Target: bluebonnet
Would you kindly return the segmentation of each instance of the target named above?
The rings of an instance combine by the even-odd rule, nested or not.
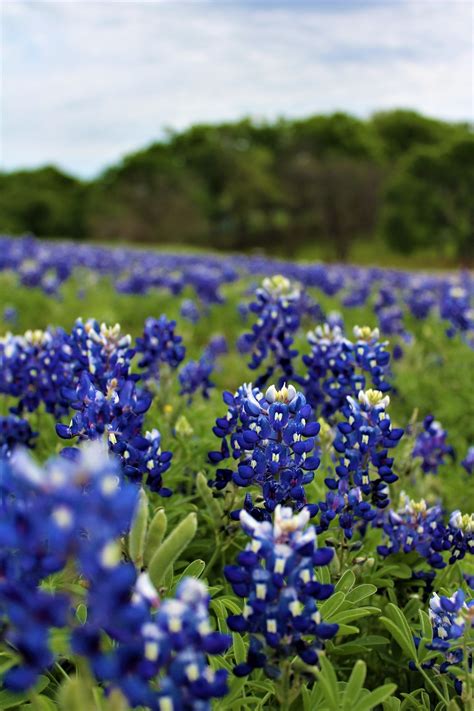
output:
[[[363,534],[367,524],[376,518],[377,511],[364,496],[360,486],[353,486],[347,478],[340,478],[336,485],[330,480],[332,488],[326,493],[325,499],[318,504],[320,515],[317,530],[318,534],[328,529],[332,521],[336,519],[346,538],[352,539],[355,527]],[[379,498],[385,493],[385,489],[379,489]]]
[[[178,376],[181,387],[180,392],[181,395],[188,395],[188,401],[191,401],[193,396],[199,391],[206,400],[209,396],[209,392],[214,386],[211,376],[215,369],[217,360],[222,355],[226,354],[228,351],[227,343],[224,337],[220,335],[216,335],[211,338],[203,351],[199,360],[189,360],[181,369]]]
[[[279,503],[291,504],[298,509],[307,504],[305,486],[311,482],[320,463],[315,438],[321,426],[315,421],[311,407],[307,404],[304,395],[290,385],[277,390],[273,385],[264,393],[250,385],[243,385],[235,395],[224,393],[224,400],[229,407],[227,415],[217,419],[213,431],[222,441],[221,449],[210,453],[211,462],[219,465],[231,456],[237,461],[237,468],[218,468],[216,478],[212,483],[217,489],[222,489],[232,480],[237,486],[246,487],[256,485],[260,488],[266,512],[272,512]],[[252,508],[251,500],[247,498],[246,506]]]
[[[191,578],[185,578],[179,583],[175,596],[161,602],[146,573],[138,575],[130,564],[117,563],[94,580],[88,595],[88,607],[91,613],[85,626],[76,630],[73,639],[73,650],[89,659],[93,672],[99,680],[110,688],[119,688],[132,706],[145,706],[153,711],[208,711],[212,698],[223,697],[227,692],[227,673],[223,668],[214,672],[208,662],[208,656],[225,652],[230,644],[230,636],[212,631],[209,619],[209,595],[203,583]],[[115,647],[107,649],[101,645],[101,634],[104,630],[115,642]],[[110,587],[111,577],[114,581],[112,588],[115,597],[104,598],[105,589]]]
[[[320,316],[320,310],[299,285],[291,283],[287,278],[279,275],[264,280],[261,288],[256,289],[255,300],[249,306],[250,311],[259,317],[252,327],[252,331],[244,334],[238,340],[238,348],[243,353],[251,353],[251,360],[248,366],[253,370],[258,369],[264,361],[269,361],[265,372],[258,376],[255,383],[260,388],[274,375],[280,375],[279,385],[292,378],[294,374],[293,360],[297,354],[297,350],[293,348],[293,336],[298,329],[303,315],[310,314],[315,317]]]
[[[423,429],[416,438],[414,447],[412,452],[413,456],[421,458],[421,467],[424,473],[430,473],[437,474],[439,466],[445,464],[445,457],[448,456],[454,459],[455,455],[454,450],[451,446],[447,444],[447,433],[433,415],[428,415],[423,422]]]
[[[47,412],[57,415],[64,414],[67,408],[60,396],[60,388],[69,381],[67,357],[64,351],[65,332],[59,329],[55,331],[28,330],[21,337],[10,333],[0,339],[0,392],[17,399],[17,404],[9,409],[15,414],[22,414],[25,410],[32,413],[43,403]]]
[[[18,312],[16,308],[12,306],[8,305],[7,304],[4,308],[3,313],[3,318],[5,322],[15,324],[18,318]]]
[[[304,379],[298,379],[304,386],[307,399],[324,419],[333,418],[345,404],[347,396],[356,396],[360,390],[365,390],[368,384],[384,392],[391,388],[388,380],[390,355],[386,348],[387,342],[380,342],[378,329],[373,330],[368,327],[354,327],[355,341],[351,342],[343,333],[338,324],[332,327],[325,323],[308,334],[308,341],[311,346],[311,354],[303,356],[303,362],[307,369],[307,374]]]
[[[442,290],[440,301],[440,317],[450,322],[450,326],[446,331],[447,335],[451,338],[460,333],[470,346],[474,348],[474,309],[471,302],[471,296],[468,289],[463,286],[459,285],[444,284]]]
[[[461,462],[461,464],[467,472],[468,474],[472,474],[474,471],[474,446],[469,447],[465,457]]]
[[[184,299],[181,304],[180,315],[194,324],[198,322],[201,318],[201,314],[195,302],[191,299]]]
[[[454,510],[450,516],[449,521],[444,536],[446,547],[449,545],[450,555],[449,563],[453,563],[464,558],[466,554],[474,554],[474,514],[463,514],[458,510]]]
[[[167,364],[174,369],[178,367],[185,357],[185,348],[182,343],[182,338],[175,333],[176,322],[169,320],[163,314],[158,320],[151,317],[146,319],[143,334],[136,339],[136,351],[141,355],[137,366],[145,371],[142,376],[145,380],[150,379],[159,380],[161,365]]]
[[[405,301],[412,315],[419,319],[425,319],[428,317],[436,303],[436,295],[429,289],[423,280],[419,285],[414,285],[412,289],[409,290],[405,297]]]
[[[338,630],[338,625],[325,623],[321,618],[317,602],[328,598],[334,590],[333,585],[318,583],[314,568],[328,565],[333,556],[333,549],[317,547],[316,531],[313,526],[306,527],[311,514],[306,508],[296,514],[289,508],[276,506],[273,523],[269,521],[258,522],[244,510],[240,515],[242,527],[251,540],[237,558],[237,565],[227,565],[224,571],[235,594],[246,599],[243,614],[231,615],[227,621],[231,630],[250,633],[250,644],[246,661],[236,666],[233,672],[239,676],[248,675],[254,668],[263,668],[271,677],[280,672],[272,666],[296,654],[306,663],[312,665],[317,664],[319,651],[323,648],[325,640],[332,638]]]
[[[429,507],[424,499],[417,502],[409,498],[406,494],[402,493],[397,511],[391,508],[385,510],[377,525],[381,527],[384,533],[384,543],[378,546],[377,550],[383,557],[400,552],[407,553],[415,551],[435,569],[442,568],[446,565],[442,557],[444,528],[442,507],[438,505]]]
[[[108,381],[112,378],[121,377],[137,380],[140,376],[131,374],[131,361],[135,354],[135,350],[132,346],[131,336],[122,332],[120,324],[109,326],[104,323],[100,324],[94,319],[88,319],[85,323],[79,318],[75,323],[71,333],[67,338],[66,350],[69,356],[76,379],[72,382],[73,386],[82,372],[87,372],[95,386],[106,393]]]
[[[215,386],[210,377],[214,371],[215,359],[206,349],[199,360],[188,360],[180,370],[178,377],[180,385],[180,395],[188,395],[188,402],[190,402],[195,394],[200,391],[205,400],[209,398],[209,391]]]
[[[4,623],[2,638],[19,652],[19,662],[5,674],[4,684],[15,692],[31,687],[36,681],[38,674],[53,663],[54,657],[50,645],[51,628],[66,626],[72,603],[65,594],[41,589],[42,582],[52,574],[63,570],[69,561],[74,561],[79,573],[87,577],[93,574],[107,557],[107,551],[129,528],[136,502],[137,488],[124,482],[118,463],[108,457],[101,445],[95,444],[83,452],[75,463],[61,458],[49,461],[43,471],[21,452],[1,464],[0,501],[2,524],[0,528],[0,612]]]
[[[56,423],[56,432],[63,439],[93,440],[105,436],[108,440],[110,450],[120,456],[126,474],[133,480],[141,481],[145,475],[147,485],[162,496],[170,496],[171,490],[163,486],[162,474],[171,466],[172,453],[161,449],[161,435],[156,429],[143,435],[144,415],[150,407],[152,399],[151,394],[139,388],[133,380],[121,378],[112,378],[108,381],[106,394],[96,388],[87,372],[83,372],[77,388],[66,393],[72,408],[77,411],[68,425],[60,423]],[[74,450],[65,449],[63,453],[70,456],[74,456]]]
[[[28,421],[11,414],[10,416],[0,416],[0,458],[5,458],[10,457],[14,448],[18,446],[30,448],[34,447],[34,440],[39,434],[33,431]]]
[[[336,471],[339,478],[349,480],[352,484],[360,488],[365,497],[369,497],[376,507],[383,508],[388,504],[386,485],[394,482],[398,478],[393,469],[393,458],[388,456],[388,450],[396,446],[403,434],[403,428],[393,428],[387,410],[390,400],[389,396],[378,390],[359,391],[357,400],[351,397],[347,397],[347,403],[341,410],[346,420],[337,424],[334,448],[340,456]],[[327,485],[332,489],[336,488],[337,482],[332,479],[326,479]]]
[[[448,673],[454,682],[456,693],[462,695],[463,685],[460,679],[450,671],[450,667],[462,666],[464,662],[464,651],[463,646],[460,642],[466,632],[466,625],[472,627],[474,618],[474,600],[466,600],[463,589],[459,589],[449,597],[433,593],[429,606],[429,616],[433,630],[433,637],[431,642],[427,643],[427,648],[441,653],[444,657],[444,661],[436,665],[436,658],[422,664],[423,668],[434,669],[440,673]],[[472,649],[468,651],[469,657],[467,661],[470,670],[472,670]]]

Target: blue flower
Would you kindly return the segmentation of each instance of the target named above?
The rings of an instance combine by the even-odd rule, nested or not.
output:
[[[8,416],[0,416],[0,458],[5,458],[10,457],[12,452],[15,447],[20,446],[29,448],[33,448],[34,444],[33,440],[38,436],[38,432],[33,432],[28,421],[12,415]]]
[[[468,474],[472,474],[474,471],[474,446],[469,447],[465,457],[461,462],[461,464],[467,472]]]
[[[453,563],[457,560],[461,560],[465,557],[466,553],[474,554],[474,514],[462,514],[459,510],[455,510],[451,515],[445,533],[445,540],[449,546],[451,554],[449,562]]]
[[[439,466],[445,464],[445,457],[448,456],[454,459],[455,455],[453,448],[446,443],[447,433],[442,427],[440,423],[434,419],[433,415],[428,415],[423,422],[423,431],[418,434],[413,450],[413,456],[422,458],[421,467],[424,473],[430,473],[437,474]]]
[[[19,662],[5,675],[4,684],[16,692],[33,686],[41,672],[53,663],[54,657],[50,644],[51,629],[67,625],[72,601],[64,593],[42,590],[42,583],[54,573],[59,573],[72,561],[80,574],[91,581],[112,557],[116,559],[117,539],[128,532],[136,504],[138,488],[123,481],[119,463],[108,457],[105,449],[97,443],[82,451],[76,462],[60,458],[49,461],[44,470],[39,468],[22,452],[14,453],[10,459],[0,464],[0,507],[1,511],[0,542],[0,613],[5,624],[2,636],[19,654]],[[103,600],[111,603],[110,587],[103,590]]]
[[[400,503],[397,510],[386,509],[376,525],[382,527],[387,541],[377,547],[378,552],[385,557],[399,552],[408,553],[415,551],[429,563],[435,569],[443,568],[446,564],[443,560],[441,553],[444,548],[442,540],[444,533],[443,513],[440,506],[429,507],[424,499],[418,502],[412,500],[403,492],[400,497]]]
[[[335,471],[340,478],[349,478],[367,496],[371,496],[374,504],[382,509],[388,502],[384,490],[386,485],[394,482],[398,478],[393,469],[393,458],[388,456],[388,450],[396,446],[403,434],[403,428],[392,428],[390,418],[386,411],[391,399],[378,390],[359,391],[358,400],[348,396],[347,403],[342,410],[345,420],[337,426],[334,448],[341,455]]]
[[[224,572],[235,594],[246,599],[242,614],[232,615],[227,619],[231,630],[250,633],[250,646],[246,661],[234,668],[234,672],[239,676],[247,675],[255,668],[263,668],[272,676],[272,665],[295,654],[308,664],[315,665],[325,640],[334,637],[339,625],[324,623],[318,608],[317,601],[327,599],[333,592],[333,585],[318,583],[315,573],[315,567],[328,565],[333,556],[333,549],[317,547],[316,532],[313,526],[306,527],[310,517],[309,509],[304,509],[295,515],[291,509],[276,506],[273,522],[268,521],[258,522],[244,510],[240,514],[241,527],[252,540],[237,557],[237,565],[226,566]]]
[[[158,320],[151,317],[146,319],[143,335],[136,339],[136,350],[142,356],[137,366],[145,371],[142,376],[145,380],[152,379],[159,381],[161,365],[166,363],[173,369],[177,368],[185,356],[185,348],[182,344],[182,338],[175,333],[176,322],[168,320],[163,314]]]
[[[386,393],[390,388],[388,380],[390,355],[386,348],[388,342],[379,342],[379,330],[366,327],[354,327],[355,342],[352,342],[344,336],[340,326],[324,324],[308,334],[308,341],[311,346],[311,354],[303,356],[303,362],[307,368],[307,374],[304,379],[299,380],[304,386],[307,399],[323,418],[330,419],[342,409],[348,396],[357,397],[359,390],[365,390],[368,383]]]
[[[263,496],[266,512],[272,512],[278,503],[293,504],[298,510],[307,504],[305,486],[311,482],[320,462],[316,447],[316,438],[321,426],[314,419],[311,407],[307,404],[304,396],[291,385],[282,387],[279,391],[273,385],[263,394],[260,390],[244,384],[234,396],[224,392],[224,400],[229,407],[227,416],[217,419],[214,433],[222,439],[221,450],[209,453],[211,461],[217,465],[232,455],[237,462],[237,468],[219,468],[216,473],[216,479],[210,483],[218,489],[223,489],[230,480],[241,487],[258,486]]]
[[[261,387],[275,374],[280,374],[279,385],[294,376],[293,360],[298,353],[293,347],[293,336],[298,329],[303,316],[309,314],[318,318],[321,314],[320,309],[297,284],[293,284],[285,277],[278,275],[264,280],[261,288],[257,289],[255,294],[256,300],[249,305],[250,311],[256,314],[258,318],[251,331],[242,335],[237,344],[241,353],[251,353],[250,369],[255,370],[265,361],[269,361],[266,371],[256,379],[256,386]]]

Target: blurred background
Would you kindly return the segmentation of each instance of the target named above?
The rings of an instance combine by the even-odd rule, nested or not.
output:
[[[131,243],[174,249],[204,249],[259,252],[296,258],[433,266],[471,265],[474,261],[473,4],[468,0],[327,0],[275,2],[271,0],[108,2],[9,1],[2,3],[2,55],[0,232],[82,240],[111,244]]]

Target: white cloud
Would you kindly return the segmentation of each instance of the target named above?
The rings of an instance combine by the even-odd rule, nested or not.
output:
[[[400,0],[365,2],[334,0],[307,2],[239,2],[171,0],[167,2],[11,1],[3,3],[2,165],[8,169],[54,162],[73,172],[90,176],[122,155],[158,138],[166,126],[181,128],[197,121],[219,121],[247,115],[270,118],[280,115],[295,116],[341,109],[364,115],[382,108],[409,106],[435,116],[464,120],[472,118],[472,5],[470,0]]]

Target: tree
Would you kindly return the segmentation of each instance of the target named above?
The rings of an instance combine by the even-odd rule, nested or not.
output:
[[[86,186],[74,178],[51,166],[31,171],[19,171],[8,174],[0,174],[0,230],[4,232],[18,233],[31,232],[39,236],[50,237],[56,236],[69,237],[84,237],[84,227],[82,207]]]
[[[146,150],[128,157],[117,167],[109,169],[96,182],[91,191],[87,206],[87,223],[92,234],[100,240],[122,240],[143,243],[168,244],[179,242],[191,243],[205,235],[208,226],[202,208],[205,197],[200,181],[188,173],[166,145],[156,144]]]
[[[381,214],[380,229],[389,245],[400,252],[411,253],[417,249],[434,247],[446,253],[452,250],[458,259],[472,263],[474,238],[474,205],[472,199],[472,190],[474,183],[474,136],[466,133],[440,146],[418,148],[408,153],[390,179],[386,190],[384,207]]]
[[[380,142],[385,159],[391,162],[396,161],[413,148],[423,146],[430,146],[438,144],[451,138],[458,132],[466,133],[466,127],[462,124],[451,124],[423,116],[414,111],[400,109],[391,111],[376,113],[370,121],[375,135]]]

